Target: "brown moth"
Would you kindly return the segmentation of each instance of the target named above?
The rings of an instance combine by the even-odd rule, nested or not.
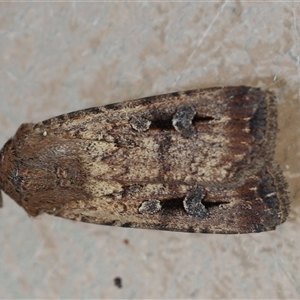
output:
[[[252,233],[272,230],[287,219],[289,207],[289,199],[286,191],[287,186],[281,171],[273,158],[277,131],[277,113],[274,94],[250,87],[241,86],[237,87],[219,87],[167,94],[82,110],[58,116],[36,124],[23,124],[2,149],[0,155],[0,188],[25,209],[30,217],[45,213],[69,219],[91,223],[126,227],[209,233]]]

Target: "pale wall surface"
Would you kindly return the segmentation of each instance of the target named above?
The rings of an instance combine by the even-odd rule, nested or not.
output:
[[[280,129],[277,157],[289,183],[292,202],[289,220],[274,232],[231,236],[177,233],[116,228],[77,223],[44,215],[34,220],[27,217],[24,211],[5,195],[0,215],[0,297],[5,298],[151,298],[155,299],[178,298],[281,298],[300,299],[300,220],[300,132],[299,128],[300,94],[300,3],[286,2],[267,3],[234,1],[192,3],[146,2],[130,3],[0,3],[0,92],[1,96],[0,123],[0,145],[5,142],[23,122],[35,122],[73,110],[173,91],[224,85],[252,85],[273,90],[278,96]],[[122,277],[122,288],[118,288],[114,283],[114,277]]]

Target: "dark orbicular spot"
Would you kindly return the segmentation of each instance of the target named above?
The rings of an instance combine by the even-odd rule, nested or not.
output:
[[[151,122],[145,118],[137,116],[133,116],[129,121],[130,124],[133,129],[139,132],[142,132],[146,131],[150,128]]]
[[[205,190],[200,187],[196,189],[191,191],[186,197],[183,202],[183,204],[184,208],[189,215],[196,217],[204,218],[208,215],[208,211],[202,203],[203,198],[204,200],[205,194]]]
[[[162,207],[160,201],[158,200],[147,200],[149,201],[144,201],[139,208],[139,212],[143,214],[153,214],[161,210]]]

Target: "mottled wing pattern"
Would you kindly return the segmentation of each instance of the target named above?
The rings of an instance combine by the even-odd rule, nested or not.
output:
[[[6,183],[2,189],[23,206],[29,214],[34,216],[44,212],[67,218],[91,223],[130,227],[196,232],[223,233],[245,233],[271,230],[286,219],[288,212],[288,200],[285,181],[279,168],[273,160],[277,127],[277,112],[273,94],[254,88],[242,86],[196,90],[156,96],[69,113],[35,124],[23,124],[14,138],[7,143],[2,153],[2,162],[4,156],[9,158],[1,167],[1,181]]]

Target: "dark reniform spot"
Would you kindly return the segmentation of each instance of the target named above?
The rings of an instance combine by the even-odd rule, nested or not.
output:
[[[204,200],[205,195],[205,191],[201,187],[191,191],[186,197],[183,202],[184,208],[189,215],[196,217],[204,218],[208,215],[208,211],[202,203],[203,198]]]
[[[196,115],[196,111],[194,107],[190,105],[180,105],[177,109],[176,113],[174,115],[172,120],[172,124],[176,130],[186,137],[191,137],[195,135],[196,131],[193,127],[193,126],[192,122],[195,115]]]

